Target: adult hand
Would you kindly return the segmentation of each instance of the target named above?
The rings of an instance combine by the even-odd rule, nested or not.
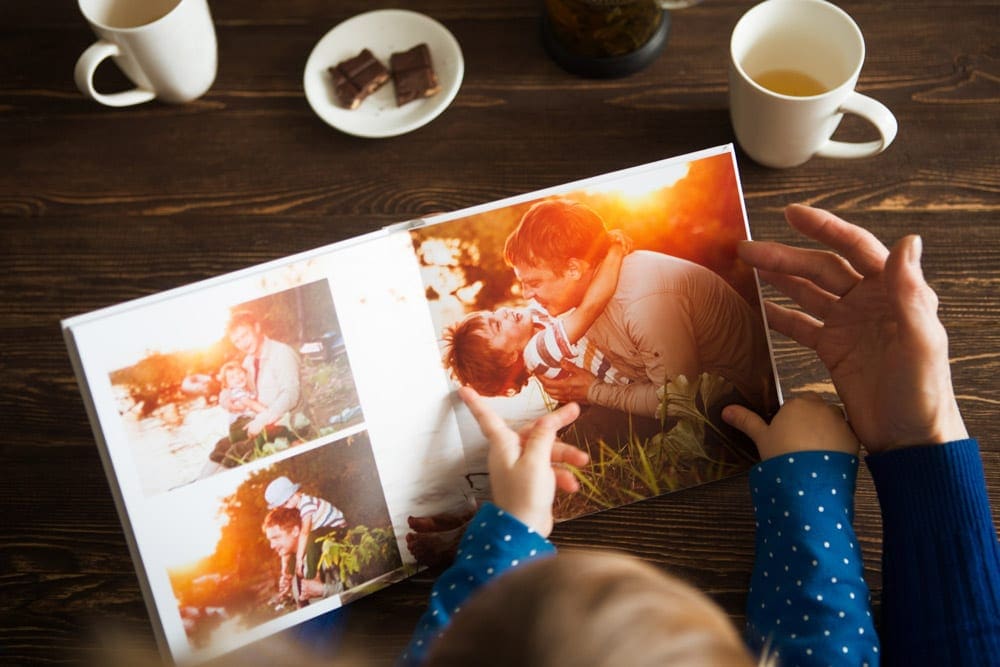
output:
[[[244,428],[249,437],[255,437],[263,431],[267,424],[262,416],[258,415],[248,422]]]
[[[743,242],[738,250],[741,258],[759,270],[761,277],[802,307],[800,312],[768,302],[766,306],[770,327],[814,350],[830,372],[853,429],[868,450],[875,453],[909,445],[939,443],[968,437],[952,389],[945,330],[937,316],[937,296],[925,281],[920,266],[921,244],[919,236],[905,236],[890,251],[872,234],[825,211],[796,204],[785,208],[786,219],[794,229],[834,250],[807,250],[769,242]]]
[[[405,537],[407,548],[419,564],[431,567],[446,565],[453,561],[462,535],[475,512],[472,508],[465,510],[428,516],[408,516],[408,525],[410,530]]]
[[[292,582],[292,575],[288,573],[284,572],[279,576],[278,585],[278,594],[279,596],[288,594],[291,590]]]
[[[579,486],[570,471],[557,465],[564,462],[578,466],[585,465],[589,458],[585,452],[557,440],[557,432],[574,421],[579,414],[579,406],[574,403],[567,404],[537,419],[519,433],[512,430],[472,388],[463,386],[459,391],[459,395],[469,408],[489,442],[488,463],[493,502],[545,537],[549,535],[553,527],[552,507],[557,486],[565,490],[575,491]]]
[[[814,450],[838,451],[857,455],[860,444],[838,407],[827,403],[817,394],[809,392],[786,400],[769,425],[758,414],[740,405],[728,405],[721,414],[725,421],[745,434],[754,441],[763,460],[794,452]]]
[[[299,585],[300,589],[299,594],[298,601],[303,603],[316,598],[322,598],[326,596],[326,591],[323,582],[318,579],[311,579],[301,578]]]
[[[563,364],[561,377],[556,378],[538,377],[546,393],[556,401],[561,403],[578,402],[583,403],[587,402],[589,389],[596,380],[596,376],[589,372],[567,362]]]

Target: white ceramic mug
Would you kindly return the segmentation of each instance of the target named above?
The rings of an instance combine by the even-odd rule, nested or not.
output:
[[[80,10],[99,39],[80,56],[75,67],[75,82],[84,94],[106,105],[119,107],[137,104],[157,98],[168,103],[188,102],[199,97],[209,89],[215,79],[217,68],[217,43],[207,0],[79,0]],[[99,93],[93,86],[93,75],[99,64],[108,57],[112,58],[119,68],[138,87],[123,92],[108,94]]]
[[[802,164],[815,155],[833,158],[862,158],[880,153],[893,141],[897,130],[896,118],[882,103],[856,92],[855,88],[865,55],[865,44],[858,25],[843,10],[823,0],[766,0],[747,11],[734,27],[730,45],[729,86],[730,117],[738,143],[753,160],[765,166],[781,168]],[[871,123],[881,136],[878,140],[856,143],[830,140],[845,113],[856,114]],[[802,75],[807,77],[805,87],[792,86]]]

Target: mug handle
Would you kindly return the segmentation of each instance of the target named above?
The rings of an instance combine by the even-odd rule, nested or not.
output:
[[[120,48],[115,44],[103,40],[94,43],[81,55],[76,64],[74,75],[77,87],[86,95],[105,105],[115,107],[122,107],[138,104],[149,101],[155,98],[155,92],[147,89],[137,88],[117,93],[103,94],[95,90],[93,86],[93,75],[100,63],[106,58],[120,55]]]
[[[880,102],[857,92],[852,92],[848,98],[842,103],[838,111],[858,115],[874,125],[880,135],[880,140],[865,142],[846,142],[829,140],[819,148],[815,155],[833,158],[860,158],[872,156],[881,152],[891,144],[897,134],[897,121],[887,107]]]

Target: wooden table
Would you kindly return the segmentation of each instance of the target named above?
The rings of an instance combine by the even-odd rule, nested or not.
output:
[[[466,206],[732,141],[726,106],[728,34],[749,1],[715,0],[675,13],[668,48],[654,65],[624,80],[586,80],[564,73],[546,57],[538,38],[539,3],[533,0],[485,1],[428,0],[405,4],[441,20],[462,44],[466,65],[464,84],[450,109],[426,127],[394,139],[366,140],[344,135],[322,123],[306,104],[301,85],[304,63],[314,43],[335,24],[357,13],[390,3],[301,0],[266,3],[211,0],[221,53],[218,78],[206,97],[181,107],[152,103],[123,110],[106,109],[78,94],[72,79],[73,62],[93,38],[74,3],[4,3],[0,11],[0,248],[3,257],[0,409],[6,433],[0,445],[0,524],[0,663],[51,664],[91,657],[99,641],[92,628],[112,622],[136,645],[151,647],[152,634],[120,525],[57,324],[63,318],[326,244],[430,212]],[[772,171],[742,159],[743,186],[754,235],[760,239],[794,240],[780,217],[783,205],[796,201],[823,206],[867,227],[889,243],[911,231],[924,235],[926,275],[941,297],[940,312],[951,334],[953,377],[970,431],[980,436],[991,498],[1000,503],[1000,428],[997,424],[1000,264],[1000,65],[997,36],[1000,14],[996,0],[847,2],[840,3],[860,23],[869,47],[859,89],[887,103],[899,120],[899,136],[885,154],[854,162],[816,159],[794,170]],[[753,518],[743,476],[559,525],[552,538],[559,546],[616,548],[635,554],[703,586],[740,624],[753,553]],[[404,644],[425,602],[435,572],[427,572],[351,605],[346,642],[366,649],[372,664],[388,663]],[[861,473],[857,526],[877,609],[880,601],[880,518],[870,478]],[[785,395],[806,389],[832,391],[827,376],[811,355],[785,340],[775,341]],[[847,122],[841,137],[868,137],[866,127]],[[122,81],[107,65],[101,75],[109,87]]]

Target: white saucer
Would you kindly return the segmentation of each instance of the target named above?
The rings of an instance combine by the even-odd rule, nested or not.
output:
[[[304,87],[307,100],[318,116],[330,125],[346,133],[362,137],[389,137],[405,133],[425,125],[444,111],[458,92],[464,73],[464,62],[459,44],[448,30],[438,22],[424,15],[412,11],[391,9],[372,11],[355,16],[337,25],[316,44],[307,61],[304,74]],[[388,68],[391,53],[404,51],[426,42],[441,89],[436,95],[396,107],[394,86],[391,81],[367,98],[354,111],[343,108],[335,101],[332,79],[327,69],[357,54],[366,47]]]

